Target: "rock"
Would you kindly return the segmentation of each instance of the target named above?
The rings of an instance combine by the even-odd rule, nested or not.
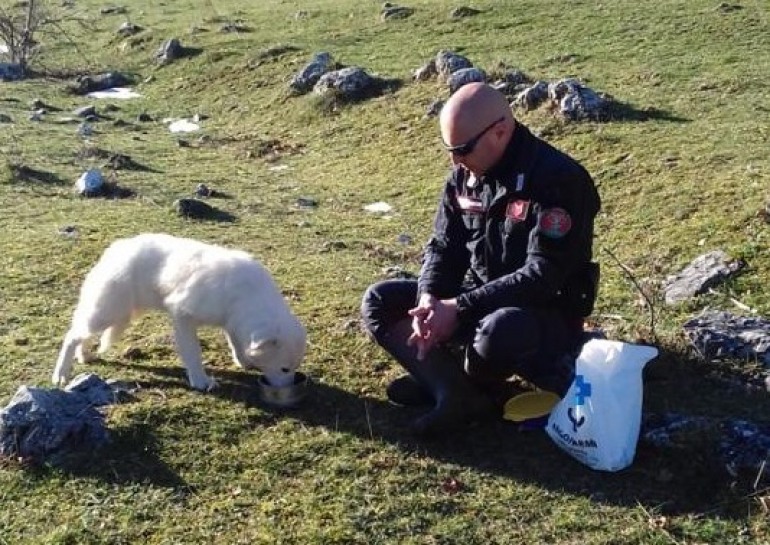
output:
[[[167,64],[183,56],[184,56],[184,49],[177,38],[172,38],[163,42],[154,55],[156,62],[162,65]]]
[[[671,305],[704,293],[711,287],[737,274],[746,264],[740,260],[731,260],[721,249],[698,257],[680,273],[668,277],[664,282],[665,298],[666,304]]]
[[[607,103],[604,98],[591,89],[585,86],[579,81],[573,78],[569,78],[548,84],[548,95],[551,100],[558,104],[560,113],[566,118],[572,120],[599,119],[605,111]]]
[[[123,37],[128,37],[136,34],[142,31],[143,29],[142,27],[136,24],[126,21],[120,25],[120,26],[117,30],[117,34]]]
[[[173,205],[178,215],[192,219],[224,221],[233,221],[234,217],[230,214],[220,210],[198,199],[186,198],[182,198],[174,202]]]
[[[381,10],[380,14],[383,21],[395,19],[402,19],[407,18],[414,13],[414,9],[412,8],[394,5],[388,2],[386,2]]]
[[[211,189],[203,183],[199,183],[201,184],[198,184],[194,192],[195,195],[199,197],[207,197],[211,196]]]
[[[477,14],[481,13],[481,10],[464,6],[459,7],[455,8],[450,12],[450,17],[455,19],[468,17],[477,15]]]
[[[299,208],[309,209],[316,208],[318,204],[317,200],[309,197],[299,197],[296,201],[296,206]]]
[[[548,98],[548,83],[544,81],[537,81],[536,83],[520,92],[515,98],[512,104],[525,110],[531,110],[536,108],[544,101]]]
[[[688,338],[694,347],[705,361],[729,357],[750,362],[761,361],[766,368],[770,368],[770,320],[757,317],[747,317],[737,316],[724,311],[704,311],[701,315],[691,319],[685,323],[683,327]]]
[[[84,138],[89,137],[93,135],[93,126],[86,122],[83,122],[78,126],[77,131],[78,135]]]
[[[305,93],[311,90],[321,77],[324,74],[332,70],[335,66],[330,54],[326,52],[320,52],[315,54],[309,63],[303,67],[301,71],[293,77],[289,85],[292,90],[298,93]]]
[[[469,83],[476,82],[486,82],[486,75],[484,71],[477,68],[472,67],[470,68],[462,68],[453,72],[449,77],[447,81],[451,94],[455,93],[459,88]]]
[[[83,95],[95,91],[101,91],[115,87],[122,87],[131,85],[133,82],[131,77],[119,72],[108,72],[103,74],[80,76],[76,81],[75,85],[70,88],[72,92]]]
[[[438,116],[442,108],[443,108],[444,102],[442,99],[435,99],[428,107],[426,114],[426,116],[431,117]]]
[[[13,122],[12,118],[8,115],[4,113],[0,113],[0,123],[11,123]]]
[[[473,64],[465,57],[446,50],[440,50],[435,59],[435,64],[439,77],[447,80],[451,74],[463,68],[472,68]]]
[[[413,79],[416,81],[426,81],[436,76],[438,72],[437,73],[435,58],[417,69],[413,73]]]
[[[145,112],[142,112],[138,114],[137,119],[138,122],[150,122],[154,121],[153,117],[149,115],[149,114]]]
[[[87,106],[79,107],[72,112],[78,117],[86,118],[92,116],[96,116],[96,108],[92,105]]]
[[[79,177],[75,184],[75,188],[78,194],[87,197],[100,196],[104,189],[105,181],[99,169],[90,169]]]
[[[357,99],[362,97],[374,82],[373,78],[361,68],[357,67],[349,67],[329,72],[323,74],[315,85],[313,89],[316,94],[323,95],[329,92],[335,92],[341,94],[344,98],[351,99]]]
[[[250,28],[242,24],[237,23],[233,22],[230,22],[225,24],[220,28],[220,32],[225,33],[244,33],[252,31]]]
[[[127,13],[127,8],[124,6],[108,6],[100,9],[100,13],[103,15],[112,15],[123,14]]]
[[[104,415],[98,408],[115,402],[116,396],[111,387],[96,375],[78,375],[64,390],[21,386],[8,404],[0,413],[0,457],[14,457],[37,462],[56,461],[58,456],[73,451],[90,451],[103,445],[110,439],[104,420]]]

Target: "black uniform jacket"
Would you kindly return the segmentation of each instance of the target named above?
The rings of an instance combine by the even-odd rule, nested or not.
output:
[[[460,322],[476,320],[502,307],[552,307],[564,309],[569,316],[588,316],[593,307],[598,279],[598,266],[591,263],[594,218],[600,208],[600,199],[590,175],[579,163],[533,135],[523,124],[517,124],[503,158],[479,181],[462,167],[456,167],[447,181],[435,219],[433,236],[427,244],[419,280],[419,293],[429,293],[440,298],[457,297]]]

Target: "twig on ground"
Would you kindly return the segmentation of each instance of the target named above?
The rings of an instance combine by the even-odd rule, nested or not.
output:
[[[639,284],[630,268],[621,262],[612,251],[606,248],[602,248],[616,263],[628,277],[645,301],[649,309],[650,315],[650,328],[653,339],[657,342],[657,336],[655,328],[655,310],[653,302]]]

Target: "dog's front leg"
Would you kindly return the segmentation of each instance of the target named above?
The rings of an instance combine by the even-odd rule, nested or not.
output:
[[[197,390],[209,391],[216,387],[216,381],[212,378],[206,375],[202,362],[202,352],[194,323],[184,318],[176,318],[174,321],[174,331],[175,341],[179,355],[186,369],[190,385]]]
[[[239,367],[243,368],[247,367],[244,362],[244,358],[237,347],[233,341],[229,332],[225,331],[224,334],[230,348],[233,360]]]

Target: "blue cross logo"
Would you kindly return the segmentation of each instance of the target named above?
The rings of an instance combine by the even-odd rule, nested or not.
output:
[[[591,383],[585,381],[583,375],[576,375],[575,380],[576,392],[575,396],[576,400],[576,405],[579,406],[585,404],[585,399],[591,396]]]

